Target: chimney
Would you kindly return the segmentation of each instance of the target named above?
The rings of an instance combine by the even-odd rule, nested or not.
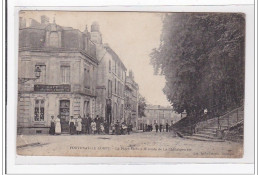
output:
[[[47,16],[43,15],[41,17],[41,24],[45,24],[45,25],[49,24],[49,18]]]

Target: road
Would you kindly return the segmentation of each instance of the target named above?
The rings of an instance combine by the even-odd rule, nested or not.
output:
[[[229,141],[221,142],[216,142],[198,141],[176,137],[172,133],[141,132],[137,133],[132,133],[129,135],[62,135],[55,136],[45,135],[21,135],[17,136],[17,154],[21,155],[40,156],[93,156],[97,157],[101,156],[132,157],[167,157],[184,158],[191,157],[204,158],[202,157],[235,158],[242,157],[243,153],[243,144]]]

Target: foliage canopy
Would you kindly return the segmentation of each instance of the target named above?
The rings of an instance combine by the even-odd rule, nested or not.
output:
[[[152,50],[151,57],[151,63],[154,67],[155,73],[164,75],[166,79],[166,83],[163,90],[175,111],[182,113],[185,109],[188,115],[196,115],[202,112],[205,108],[209,111],[222,111],[239,106],[243,103],[244,95],[244,67],[245,63],[244,58],[245,36],[245,22],[244,15],[239,13],[173,13],[164,15],[160,46]]]

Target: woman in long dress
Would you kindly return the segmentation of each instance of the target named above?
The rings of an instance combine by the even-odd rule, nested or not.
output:
[[[81,116],[79,116],[76,122],[77,122],[76,131],[77,131],[77,135],[81,133],[82,129],[82,121]]]
[[[72,115],[70,120],[69,120],[70,134],[73,135],[75,134],[75,119],[74,121],[73,117]]]
[[[50,135],[54,135],[55,133],[55,121],[54,116],[51,116],[50,127],[49,133]]]
[[[93,120],[91,123],[91,128],[94,135],[96,132],[96,122]]]
[[[58,115],[55,121],[55,134],[60,135],[61,133],[61,127],[60,120],[60,116]]]

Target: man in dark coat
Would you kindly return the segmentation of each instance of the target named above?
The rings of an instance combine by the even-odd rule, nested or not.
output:
[[[55,133],[55,121],[54,116],[51,116],[51,124],[49,132],[49,134],[54,135]]]
[[[88,120],[86,116],[84,114],[84,117],[82,119],[82,133],[85,134],[87,133],[87,120]]]
[[[163,125],[161,124],[160,123],[159,130],[161,133],[162,129]]]
[[[156,128],[156,132],[158,132],[158,124],[156,122],[155,126]]]
[[[100,120],[99,116],[98,114],[95,120],[96,120],[95,123],[96,121],[96,125],[97,133],[100,134],[100,130],[101,118]]]
[[[120,125],[118,119],[115,124],[115,129],[116,135],[119,135],[120,133]]]
[[[87,114],[87,134],[90,134],[91,132],[91,124],[92,120],[89,114]]]
[[[169,126],[168,122],[167,124],[166,122],[166,132],[168,132]]]

